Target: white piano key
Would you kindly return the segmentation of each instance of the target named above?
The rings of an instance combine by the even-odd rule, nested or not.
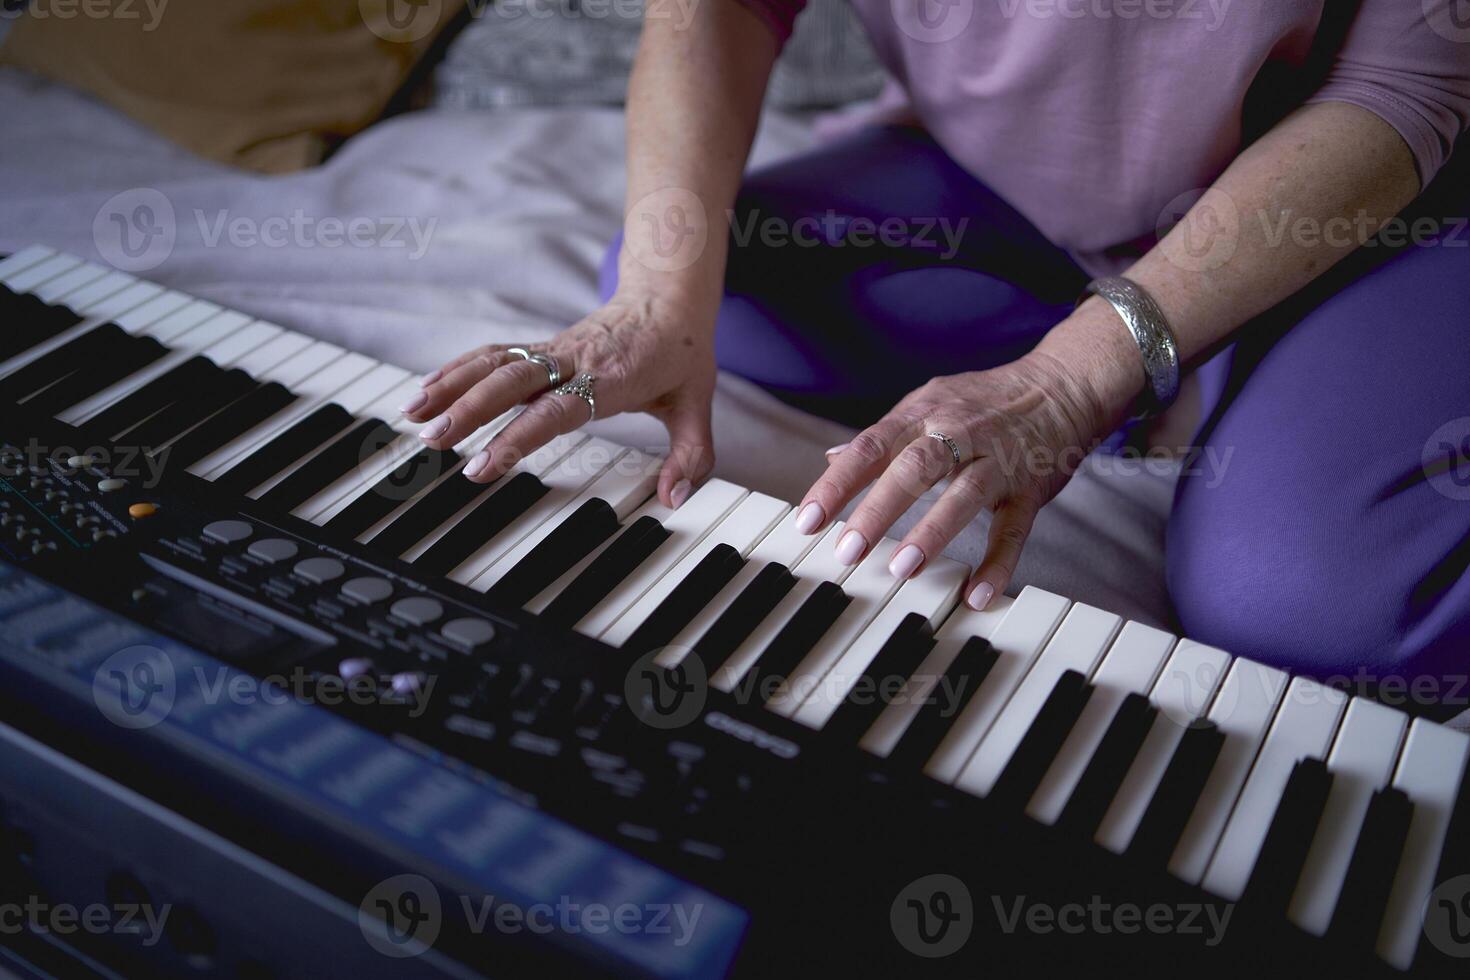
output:
[[[1372,796],[1389,785],[1408,724],[1408,715],[1362,698],[1351,699],[1326,764],[1335,777],[1288,910],[1288,918],[1310,934],[1322,937],[1331,923]]]
[[[710,678],[710,686],[722,691],[732,691],[778,634],[820,583],[829,581],[841,585],[852,572],[854,567],[842,565],[835,558],[835,542],[845,524],[839,521],[834,523],[792,570],[797,582],[767,616],[757,624],[746,638],[726,659]]]
[[[39,245],[30,245],[0,260],[0,282],[11,288],[12,281],[17,274],[56,255],[54,250],[48,247]]]
[[[49,304],[61,303],[76,311],[63,299],[70,294],[96,281],[107,274],[106,268],[96,264],[84,262],[65,273],[38,286],[33,291],[37,298]]]
[[[215,304],[202,301],[191,301],[162,317],[155,317],[153,312],[168,305],[164,300],[172,300],[172,293],[159,298],[115,319],[119,326],[141,336],[152,336],[161,343],[170,344],[172,340],[222,312],[221,308]],[[147,325],[140,325],[145,318]]]
[[[1392,784],[1407,794],[1415,806],[1399,867],[1390,893],[1376,948],[1381,957],[1401,971],[1411,967],[1422,931],[1423,913],[1430,894],[1438,883],[1434,881],[1470,745],[1470,736],[1421,719],[1412,721]]]
[[[1091,606],[1079,603],[1073,605],[1049,642],[982,738],[954,783],[957,788],[978,796],[988,795],[1009,763],[1064,672],[1074,670],[1089,678],[1121,627],[1120,617]]]
[[[776,562],[790,568],[794,568],[816,543],[818,536],[801,534],[795,527],[797,509],[791,508],[772,530],[751,549],[746,563],[736,575],[659,654],[655,661],[661,666],[673,667],[687,655],[694,645],[769,563]]]
[[[104,276],[64,296],[64,304],[77,313],[86,316],[96,315],[96,309],[109,299],[118,298],[120,302],[130,302],[122,295],[126,292],[137,299],[131,305],[136,305],[161,292],[162,288],[148,283],[143,283],[131,276],[121,272],[109,271]],[[119,311],[124,313],[130,305]],[[140,290],[140,286],[150,287]]]
[[[167,292],[154,283],[139,281],[115,293],[110,294],[75,311],[100,322],[110,320],[125,330],[135,333],[144,326],[188,304],[189,298],[183,294]]]
[[[625,609],[599,637],[612,646],[622,646],[660,605],[718,545],[728,545],[744,556],[772,529],[789,508],[785,502],[763,494],[750,492],[742,500],[639,598]]]
[[[6,285],[13,291],[18,293],[34,291],[38,287],[82,264],[82,260],[73,256],[62,254],[54,254],[45,259],[12,274],[6,279]]]
[[[879,541],[857,565],[843,583],[843,589],[850,601],[838,617],[767,701],[766,708],[790,718],[819,687],[823,679],[903,583],[887,571],[887,560],[898,543],[886,538]],[[827,716],[841,703],[839,699],[825,713],[815,706],[808,717]]]
[[[511,549],[470,583],[470,587],[483,592],[490,588],[527,556],[550,534],[588,500],[598,498],[610,505],[620,524],[655,492],[658,476],[659,458],[631,449],[615,460],[611,466],[549,518],[542,522]],[[577,575],[617,537],[615,533],[540,594],[527,603],[526,609],[539,612]]]
[[[923,770],[931,777],[949,784],[957,778],[972,754],[1063,619],[1071,601],[1028,585],[1016,599],[990,640],[997,654],[997,660],[983,683],[954,722]],[[942,639],[968,639],[967,626],[973,617],[960,613],[947,620],[942,630]]]
[[[516,476],[525,473],[541,478],[587,442],[588,438],[585,434],[574,432],[559,436],[524,457],[509,471],[417,543],[404,552],[402,556],[407,561],[414,561],[446,534],[452,533],[459,523],[485,500],[508,484]]]
[[[849,643],[843,632],[848,609],[800,667],[805,667],[828,650],[835,650],[837,655],[831,667],[812,688],[794,714],[794,720],[813,728],[821,729],[847,697],[849,692],[903,621],[911,614],[920,614],[935,628],[958,602],[969,573],[968,566],[942,556],[930,562],[914,577],[901,583]],[[856,596],[858,588],[854,581],[862,571],[861,566],[846,583],[845,590]],[[886,542],[881,555],[889,558],[891,550]],[[887,573],[886,563],[880,570]]]
[[[613,545],[624,528],[645,518],[652,518],[662,526],[672,514],[674,510],[665,506],[655,497],[649,495],[644,497],[638,506],[625,517],[620,514],[619,530],[598,545],[523,607],[533,613],[541,613],[606,550]],[[495,568],[508,568],[508,559],[512,556],[508,554],[476,581],[484,581]],[[594,483],[581,493],[576,500],[586,499],[598,484]],[[570,513],[569,508],[564,508],[563,513]],[[607,478],[606,473],[598,482]],[[541,528],[549,530],[544,523]]]
[[[1223,682],[1207,716],[1225,737],[1215,763],[1185,826],[1168,866],[1169,872],[1195,885],[1202,877],[1244,785],[1289,680],[1285,672],[1243,659],[1237,659]]]
[[[711,479],[704,484],[679,508],[671,513],[662,523],[670,535],[650,555],[573,627],[588,636],[599,637],[604,635],[624,611],[633,606],[714,528],[732,512],[749,491],[723,480]]]
[[[1223,651],[1185,638],[1177,645],[1155,684],[1149,699],[1159,712],[1126,774],[1095,835],[1096,843],[1119,854],[1126,850],[1186,729],[1204,716],[1229,667],[1232,658]]]
[[[1054,824],[1065,808],[1125,699],[1132,694],[1147,695],[1176,640],[1172,634],[1135,622],[1127,622],[1107,653],[1092,680],[1093,692],[1025,810],[1033,819],[1048,825]]]
[[[279,379],[265,377],[266,372],[276,368],[291,358],[301,354],[315,342],[305,335],[276,328],[277,332],[274,337],[262,345],[239,358],[233,365],[262,381]]]
[[[281,334],[281,328],[261,321],[253,321],[247,323],[239,329],[200,352],[220,367],[236,367],[236,362]]]
[[[423,448],[421,441],[409,436],[401,436],[382,449],[362,459],[348,472],[312,495],[291,511],[294,516],[320,524],[340,510],[360,493],[367,491],[401,463]]]
[[[1300,676],[1292,680],[1218,843],[1202,881],[1203,888],[1232,902],[1243,894],[1295,765],[1307,758],[1324,759],[1348,699],[1342,693]]]

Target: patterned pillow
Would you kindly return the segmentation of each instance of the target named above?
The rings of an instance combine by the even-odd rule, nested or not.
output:
[[[501,0],[485,5],[453,41],[435,76],[435,105],[460,108],[478,108],[513,105],[622,104],[643,18],[644,0]],[[768,105],[790,109],[830,107],[873,96],[880,90],[884,75],[847,0],[810,0],[777,64],[768,92]],[[683,17],[690,6],[687,0],[658,0],[655,8],[662,16]]]

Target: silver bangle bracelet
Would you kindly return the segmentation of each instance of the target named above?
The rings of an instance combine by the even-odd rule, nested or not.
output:
[[[1112,305],[1127,326],[1141,352],[1148,389],[1140,399],[1137,416],[1144,418],[1155,416],[1171,405],[1178,396],[1180,387],[1180,366],[1177,340],[1162,311],[1151,295],[1139,285],[1124,277],[1107,277],[1093,280],[1086,288],[1086,293],[1098,295]]]

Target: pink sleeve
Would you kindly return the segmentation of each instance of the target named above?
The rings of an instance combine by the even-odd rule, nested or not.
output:
[[[1325,83],[1308,102],[1338,101],[1356,105],[1380,116],[1400,133],[1415,156],[1422,184],[1427,185],[1448,158],[1459,135],[1470,126],[1470,25],[1454,15],[1455,0],[1364,0]]]
[[[754,13],[771,28],[776,37],[779,47],[783,46],[791,35],[794,22],[797,16],[805,7],[807,0],[738,0],[746,7]]]

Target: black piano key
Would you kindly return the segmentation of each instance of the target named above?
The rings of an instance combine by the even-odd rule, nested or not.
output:
[[[227,444],[296,401],[296,396],[278,382],[269,382],[256,388],[186,434],[167,449],[169,465],[184,469]]]
[[[395,557],[403,554],[488,489],[488,485],[476,483],[461,477],[447,480],[432,489],[419,500],[415,502],[371,539],[372,549],[385,556]]]
[[[719,544],[710,550],[685,579],[679,583],[625,642],[622,649],[634,657],[668,645],[694,618],[735,576],[744,564],[744,560],[737,549],[727,544]]]
[[[1074,670],[1066,670],[1059,678],[988,796],[1000,806],[1023,809],[1052,763],[1093,691],[1085,676]]]
[[[72,375],[88,364],[104,363],[126,344],[131,337],[115,324],[105,323],[36,358],[6,376],[0,384],[11,399],[19,401]]]
[[[755,576],[702,636],[695,641],[690,655],[699,658],[707,676],[711,676],[794,587],[796,580],[785,565],[771,561]]]
[[[836,583],[823,581],[818,585],[763,651],[741,682],[742,689],[748,690],[761,702],[769,700],[830,628],[852,600]]]
[[[27,399],[27,407],[46,414],[56,414],[113,385],[139,370],[159,360],[168,352],[168,348],[152,337],[129,337],[129,342],[112,351],[108,358],[85,365],[60,384],[53,385]]]
[[[330,403],[320,407],[275,436],[236,463],[214,480],[214,484],[225,491],[243,495],[338,434],[354,421],[354,417],[338,404]]]
[[[653,517],[644,516],[625,528],[543,611],[542,618],[563,628],[571,628],[585,616],[620,583],[650,556],[672,534]]]
[[[1401,789],[1387,788],[1374,794],[1370,802],[1331,922],[1325,937],[1327,942],[1368,953],[1375,948],[1393,881],[1397,872],[1413,815],[1413,802]]]
[[[938,679],[889,756],[896,765],[915,771],[922,769],[944,738],[950,726],[963,711],[969,700],[982,685],[997,661],[998,654],[985,638],[971,637],[962,646],[944,672]]]
[[[289,512],[354,469],[399,438],[399,434],[388,424],[378,419],[368,419],[361,422],[287,476],[259,498],[262,504],[282,512]]]
[[[1165,866],[1171,857],[1208,779],[1224,743],[1224,734],[1211,722],[1200,722],[1186,729],[1134,835],[1128,854],[1131,859],[1146,865]]]
[[[1306,759],[1297,763],[1283,793],[1241,900],[1253,916],[1275,920],[1285,916],[1322,816],[1334,777],[1321,759]]]
[[[132,444],[147,447],[160,446],[216,413],[253,389],[257,383],[250,375],[239,369],[226,370],[210,380],[208,384],[172,404],[128,432],[127,439]]]
[[[1158,714],[1158,709],[1141,693],[1131,693],[1121,703],[1057,821],[1058,828],[1080,837],[1091,839],[1115,797],[1121,781],[1139,752]]]
[[[488,590],[487,597],[508,607],[523,606],[589,554],[618,530],[618,517],[612,506],[600,498],[590,498],[579,507]]]
[[[0,323],[4,323],[4,329],[0,329],[0,359],[9,359],[81,322],[82,317],[66,307],[47,304],[34,294],[15,293],[7,289],[0,296]]]
[[[195,356],[147,383],[96,415],[85,423],[88,429],[109,438],[114,437],[137,425],[162,409],[195,391],[223,372],[211,361],[201,356]]]
[[[447,575],[487,542],[502,531],[548,492],[549,488],[533,475],[523,472],[508,480],[480,503],[413,562],[415,567],[430,575]]]
[[[886,640],[881,648],[854,683],[842,702],[823,727],[827,736],[842,745],[856,744],[888,706],[890,697],[901,691],[904,683],[919,666],[933,645],[932,630],[926,617],[918,613],[910,613],[903,619]]]
[[[406,501],[418,495],[428,486],[441,477],[458,463],[460,457],[451,450],[422,449],[398,465],[331,518],[325,525],[326,529],[347,538],[354,538],[365,531]]]

